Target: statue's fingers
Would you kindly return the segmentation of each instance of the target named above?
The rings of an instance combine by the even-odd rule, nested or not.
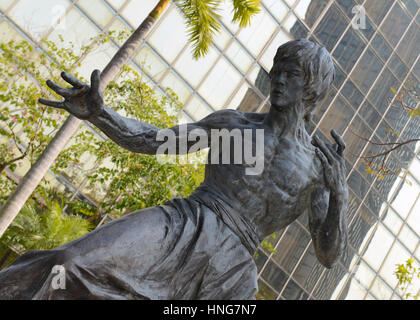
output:
[[[315,149],[316,154],[321,161],[322,165],[323,163],[324,168],[326,168],[330,167],[330,164],[327,158],[323,152],[318,148]]]
[[[318,147],[326,157],[329,161],[331,163],[333,163],[334,159],[334,157],[330,150],[327,146],[319,137],[315,135],[314,138],[315,141]]]
[[[52,107],[66,110],[63,103],[61,102],[53,101],[41,98],[39,98],[38,101],[39,103]]]
[[[50,80],[47,80],[46,83],[48,86],[50,88],[58,94],[64,97],[66,97],[71,96],[71,92],[69,89],[61,87],[56,84]]]
[[[338,146],[337,153],[341,156],[343,156],[345,148],[346,148],[346,144],[343,138],[333,129],[332,131],[331,129],[331,134],[334,139],[336,142]]]
[[[92,97],[96,100],[97,103],[101,103],[102,101],[102,94],[100,90],[101,72],[98,70],[94,70],[91,75],[91,88],[93,95]]]
[[[101,72],[97,69],[93,71],[91,75],[91,87],[94,92],[98,92],[100,89]]]
[[[70,84],[74,87],[79,89],[85,87],[86,85],[86,84],[76,78],[72,75],[64,71],[61,74],[61,76],[66,82]]]

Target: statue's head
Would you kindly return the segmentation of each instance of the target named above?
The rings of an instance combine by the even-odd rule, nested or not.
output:
[[[334,77],[334,66],[330,55],[325,48],[315,43],[305,39],[300,39],[287,42],[279,47],[275,56],[273,66],[270,72],[271,86],[270,94],[271,104],[276,110],[280,110],[300,101],[303,102],[306,120],[310,119],[317,105],[327,94]]]

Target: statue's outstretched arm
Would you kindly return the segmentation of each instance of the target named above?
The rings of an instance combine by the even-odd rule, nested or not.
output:
[[[186,125],[182,125],[167,129],[161,129],[154,126],[137,120],[124,117],[104,105],[101,92],[99,88],[100,80],[100,70],[95,70],[91,76],[91,86],[82,82],[71,75],[64,72],[61,74],[64,80],[73,86],[72,88],[63,88],[48,80],[47,85],[58,94],[64,97],[65,100],[61,102],[46,100],[41,98],[39,102],[48,106],[63,109],[80,119],[87,120],[93,124],[106,134],[109,138],[122,147],[131,151],[146,154],[154,154],[159,153],[159,148],[165,141],[158,137],[167,136],[168,131],[172,131],[174,137],[176,147],[186,142],[187,148],[175,148],[173,153],[178,154],[185,154],[196,141],[188,139],[188,133],[195,129],[202,129],[201,133],[206,133],[212,128],[225,127],[225,124],[231,124],[230,118],[233,113],[228,111],[224,112],[222,111],[216,112],[198,122]],[[202,145],[203,149],[209,145]]]
[[[348,197],[348,189],[346,181],[346,173],[343,155],[345,144],[342,138],[333,130],[331,133],[337,144],[333,145],[327,145],[317,137],[314,138],[314,145],[317,147],[316,152],[322,163],[324,168],[324,175],[325,187],[316,189],[313,193],[311,199],[311,206],[309,212],[309,226],[317,258],[325,267],[330,268],[336,263],[345,248],[347,241],[347,221],[346,217]]]

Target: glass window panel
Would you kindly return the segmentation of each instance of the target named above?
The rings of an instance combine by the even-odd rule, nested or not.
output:
[[[373,21],[376,25],[379,25],[383,19],[387,12],[388,12],[394,1],[395,0],[370,0],[365,2],[364,6],[368,15]]]
[[[46,32],[58,22],[61,21],[55,28],[62,33],[69,33],[69,29],[73,31],[72,26],[72,21],[68,21],[69,16],[65,17],[66,10],[72,4],[67,0],[46,0],[42,1],[24,0],[20,0],[10,11],[8,14],[13,21],[26,32],[32,36],[36,40],[40,40]]]
[[[319,17],[328,3],[330,1],[326,0],[319,0],[313,1],[311,0],[309,5],[304,14],[302,10],[299,14],[303,16],[304,15],[303,19],[306,24],[307,25],[311,28]],[[307,1],[301,1],[304,2],[309,2]]]
[[[310,245],[292,276],[293,279],[303,288],[308,292],[311,292],[325,268],[319,263],[315,255],[313,245]]]
[[[114,20],[109,28],[110,31],[116,31],[117,33],[121,31],[130,32],[131,28],[130,28],[118,17],[114,19]],[[115,39],[116,43],[117,43],[121,46],[122,44],[123,46],[124,40]]]
[[[270,81],[268,73],[265,69],[260,67],[259,65],[255,65],[252,70],[248,73],[248,78],[253,85],[258,88],[261,93],[265,96],[269,96],[270,85]]]
[[[135,60],[145,71],[148,74],[157,80],[163,75],[167,68],[166,66],[154,52],[149,46],[143,46],[140,50],[138,54],[136,55]]]
[[[289,29],[286,28],[287,22],[283,27],[287,29],[294,39],[307,38],[309,31],[303,23],[302,23],[298,20],[297,19],[293,26]]]
[[[385,118],[387,122],[393,130],[395,132],[394,135],[398,135],[401,133],[410,117],[408,113],[403,110],[400,106],[394,104],[389,107],[389,108],[385,116]]]
[[[381,32],[389,42],[390,42],[391,46],[395,46],[401,38],[404,32],[407,28],[411,19],[402,9],[400,5],[396,3],[382,25],[380,29]]]
[[[361,29],[358,30],[358,32],[364,35],[367,39],[368,40],[370,40],[374,34],[377,28],[373,24],[369,18],[369,17],[366,16],[365,22],[366,22],[365,28]]]
[[[353,271],[354,277],[354,279],[358,281],[364,288],[369,288],[371,284],[375,277],[375,273],[374,272],[367,264],[362,261],[360,261],[359,265],[356,266]]]
[[[384,61],[386,61],[391,54],[392,53],[392,49],[388,44],[380,33],[377,33],[373,39],[371,43],[371,45],[376,51],[383,60]]]
[[[330,105],[332,101],[336,94],[337,91],[333,86],[328,93],[326,98],[319,104],[314,113],[313,118],[314,123],[318,123],[321,118],[324,114],[326,110]]]
[[[315,288],[313,295],[316,299],[321,300],[326,300],[330,299],[336,287],[347,274],[347,272],[338,264],[330,269],[326,269]]]
[[[121,16],[128,21],[131,26],[136,29],[143,21],[154,7],[156,4],[156,0],[143,0],[139,1],[128,1],[128,3],[120,13]]]
[[[346,158],[349,159],[350,163],[354,164],[357,160],[363,149],[367,143],[364,139],[360,138],[361,137],[367,139],[371,136],[372,132],[368,127],[361,119],[359,116],[356,116],[351,123],[343,138],[346,142],[348,152],[346,154]]]
[[[49,36],[48,35],[48,40],[52,41],[56,43],[61,43],[59,36],[60,35],[63,37],[64,41],[63,45],[65,48],[67,43],[73,43],[75,46],[75,54],[79,54],[79,49],[83,46],[87,45],[91,42],[91,38],[93,38],[98,35],[99,30],[94,24],[89,21],[89,19],[80,13],[79,10],[71,9],[67,14],[64,19],[62,23],[66,25],[66,30],[71,30],[71,32],[65,32],[60,28],[55,28]]]
[[[409,252],[397,241],[396,241],[393,246],[383,265],[379,274],[390,286],[394,288],[398,284],[398,280],[394,273],[396,269],[396,264],[401,264],[406,262],[411,256]]]
[[[155,50],[159,52],[163,58],[171,64],[175,58],[181,50],[188,42],[187,35],[185,31],[184,21],[177,9],[172,9],[169,13],[161,22],[159,26],[153,32],[149,39],[149,43],[153,46]]]
[[[226,54],[235,65],[236,66],[244,73],[248,71],[252,64],[252,62],[251,58],[239,44],[235,41],[233,41],[226,50]]]
[[[335,4],[333,3],[315,30],[315,34],[328,51],[331,52],[334,46],[344,31],[348,22]]]
[[[353,278],[350,278],[349,288],[347,292],[343,292],[341,298],[340,296],[340,300],[363,300],[366,294],[366,290],[359,282],[359,281]]]
[[[349,241],[353,248],[359,252],[361,252],[364,248],[363,246],[368,235],[372,229],[376,222],[376,217],[365,207],[367,206],[362,205],[357,212],[354,218],[349,227]]]
[[[376,270],[378,270],[381,264],[389,250],[391,246],[394,239],[394,236],[386,230],[386,228],[379,224],[377,229],[374,233],[366,251],[363,256],[363,259],[367,261],[371,267],[372,267]]]
[[[354,193],[350,188],[349,192],[348,201],[347,214],[346,212],[347,218],[347,220],[349,224],[352,223],[353,218],[358,210],[361,203],[361,201]]]
[[[259,248],[254,256],[255,262],[256,263],[258,272],[261,270],[267,260],[268,256],[267,258],[266,254],[261,250]]]
[[[414,252],[416,248],[419,243],[419,237],[406,225],[404,225],[398,237],[399,240],[412,252]]]
[[[329,137],[331,129],[335,129],[339,134],[343,133],[344,129],[347,127],[353,116],[355,112],[350,106],[343,98],[340,93],[330,108],[325,115],[323,119],[320,124],[320,129],[325,136]]]
[[[389,63],[389,67],[394,73],[400,81],[403,81],[408,72],[408,68],[406,66],[399,57],[395,54],[394,53]]]
[[[218,13],[221,17],[222,23],[234,34],[238,31],[239,27],[240,26],[236,23],[232,23],[233,14],[232,16],[233,8],[233,6],[231,1],[221,1],[219,5],[220,11],[219,9]]]
[[[189,49],[184,51],[174,65],[175,69],[181,74],[188,83],[194,87],[198,86],[198,85],[205,75],[212,67],[218,56],[217,52],[211,47],[209,51],[206,56],[196,60],[192,58],[191,50],[191,46],[189,46]]]
[[[287,274],[282,271],[276,264],[271,261],[269,261],[264,269],[264,270],[261,275],[264,280],[274,289],[278,292],[282,290],[285,283],[288,277]]]
[[[190,89],[171,71],[165,77],[162,81],[162,86],[171,88],[178,96],[180,101],[183,103],[185,103],[189,97],[191,93]]]
[[[407,222],[412,229],[419,235],[420,235],[420,198],[418,198],[416,203],[409,216],[407,220]]]
[[[249,27],[241,29],[239,33],[238,38],[248,49],[256,58],[265,45],[270,38],[277,26],[277,25],[272,18],[264,10],[257,15],[253,17],[251,25]]]
[[[221,50],[224,50],[228,44],[232,41],[231,35],[227,32],[223,26],[221,26],[221,28],[220,32],[215,35],[214,40],[215,45]]]
[[[376,217],[381,217],[384,212],[386,208],[386,203],[384,199],[372,188],[369,192],[365,200],[365,204]]]
[[[301,0],[294,9],[294,11],[299,18],[303,20],[305,19],[306,15],[307,14],[312,1],[307,1]],[[319,2],[318,0],[317,2]]]
[[[234,97],[230,103],[229,108],[233,109],[237,109],[244,112],[255,112],[258,108],[262,102],[262,100],[252,87],[248,83],[244,83]]]
[[[342,71],[341,67],[335,62],[334,63],[335,73],[335,77],[333,81],[333,86],[338,89],[338,88],[342,87],[341,86],[344,82],[347,76],[346,73]]]
[[[359,106],[362,102],[364,97],[362,94],[354,84],[351,80],[348,80],[342,89],[341,93],[350,103],[350,104],[353,108],[353,109],[357,110]]]
[[[382,219],[382,222],[396,235],[398,234],[400,230],[403,223],[403,222],[400,217],[396,214],[394,210],[389,207],[388,206],[384,213],[384,215]]]
[[[393,292],[391,288],[383,281],[379,278],[377,277],[373,283],[372,286],[369,291],[379,300],[389,300]]]
[[[277,293],[270,288],[263,280],[259,279],[258,282],[258,292],[256,295],[256,299],[259,300],[276,300],[278,293]]]
[[[18,41],[24,40],[22,36],[8,23],[5,21],[4,21],[0,23],[0,33],[2,42],[7,42],[11,40]]]
[[[291,278],[287,285],[282,294],[282,297],[287,300],[307,300],[309,296],[308,292],[307,294],[301,287],[300,289],[299,285],[292,279]]]
[[[202,119],[208,115],[213,112],[202,100],[195,96],[193,96],[193,97],[184,108],[192,118],[196,121],[198,121]]]
[[[396,195],[391,203],[393,207],[401,217],[401,218],[405,219],[407,216],[415,201],[417,196],[420,192],[420,188],[409,175],[405,179],[411,182],[403,182]]]
[[[114,9],[118,10],[126,1],[127,0],[106,0]]]
[[[283,235],[281,240],[276,250],[276,254],[272,257],[286,272],[291,273],[301,257],[310,240],[310,235],[304,230],[295,222],[288,227],[286,231]]]
[[[344,36],[334,51],[333,55],[337,60],[346,72],[350,72],[350,71],[354,66],[357,60],[359,59],[362,52],[366,45],[359,35],[353,28],[349,28]]]
[[[2,0],[0,3],[0,9],[4,11],[6,11],[9,6],[15,1],[13,0]]]
[[[414,16],[418,9],[419,9],[420,3],[416,0],[402,0],[402,6],[406,11],[407,12],[413,16]]]
[[[215,108],[218,109],[225,108],[225,102],[236,87],[241,79],[239,73],[222,57],[213,68],[202,84],[199,89],[200,94]]]
[[[337,0],[335,1],[339,6],[345,13],[350,20],[352,20],[355,14],[352,11],[354,6],[358,5],[357,4],[354,0]]]
[[[362,106],[359,110],[358,113],[367,123],[370,127],[370,128],[375,129],[381,118],[381,117],[374,107],[367,101],[365,101]]]
[[[367,93],[383,66],[383,64],[378,57],[369,47],[365,52],[354,70],[351,75],[351,79],[359,86],[363,93]]]
[[[385,68],[379,77],[375,85],[369,95],[368,98],[372,104],[376,107],[379,112],[384,112],[389,105],[388,100],[394,96],[394,94],[390,89],[391,87],[398,88],[401,83],[393,76],[388,68]]]
[[[90,80],[91,72],[96,69],[103,70],[110,61],[118,49],[115,45],[110,42],[101,45],[100,49],[89,52],[87,56],[83,59],[83,63],[75,70],[80,73],[80,76]]]
[[[420,51],[420,30],[419,26],[414,22],[409,28],[406,33],[404,37],[397,48],[397,52],[404,62],[410,67],[415,61]]]
[[[277,51],[278,47],[280,46],[288,41],[292,40],[292,38],[284,32],[280,29],[271,43],[266,49],[263,54],[260,60],[266,71],[269,72],[271,69],[273,64],[273,60]]]
[[[103,27],[112,19],[113,15],[113,14],[106,6],[101,0],[78,0],[77,5],[81,7],[87,14],[90,17],[98,24],[102,27]]]
[[[278,22],[281,22],[289,11],[288,7],[284,3],[283,1],[273,0],[264,0],[263,3],[267,8],[270,13],[276,18]]]

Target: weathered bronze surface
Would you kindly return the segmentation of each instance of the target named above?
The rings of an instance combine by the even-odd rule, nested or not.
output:
[[[330,269],[341,255],[347,240],[346,210],[348,194],[343,154],[345,147],[343,139],[332,129],[331,134],[336,143],[332,145],[316,137],[312,139],[305,129],[305,121],[309,120],[317,105],[326,95],[334,76],[333,62],[326,49],[308,40],[301,39],[286,43],[278,49],[270,75],[271,83],[271,108],[268,113],[250,113],[227,109],[218,111],[195,123],[168,129],[175,133],[178,142],[185,142],[189,147],[195,143],[180,133],[200,129],[210,134],[211,129],[264,131],[263,160],[264,168],[261,174],[246,174],[245,170],[250,164],[206,164],[205,181],[189,198],[169,200],[165,205],[137,211],[107,224],[74,241],[52,250],[44,251],[29,251],[0,273],[0,298],[5,299],[254,299],[257,291],[257,271],[253,255],[259,243],[268,235],[287,226],[302,214],[309,216],[309,227],[318,261]],[[49,81],[49,87],[65,98],[62,103],[39,99],[42,104],[64,109],[81,119],[90,121],[123,148],[139,153],[156,154],[163,142],[156,139],[161,130],[151,125],[123,117],[104,105],[99,91],[100,71],[93,71],[90,86],[65,73],[61,75],[73,88],[62,88]],[[65,289],[57,289],[52,286],[55,274],[50,272],[55,265],[63,265],[65,272]],[[210,148],[209,157],[220,151]],[[251,143],[259,151],[255,138]]]

